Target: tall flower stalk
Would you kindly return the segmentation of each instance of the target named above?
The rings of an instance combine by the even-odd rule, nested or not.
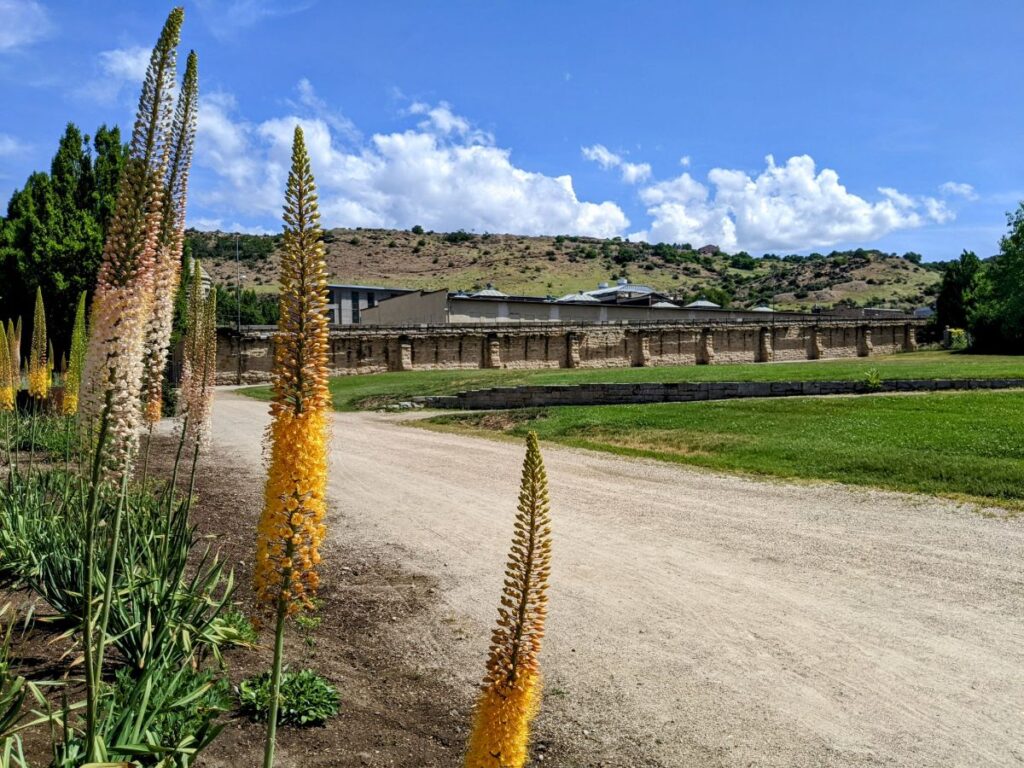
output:
[[[7,337],[11,361],[13,387],[16,393],[21,387],[21,343],[22,323],[20,315],[16,323],[9,318],[7,326]]]
[[[280,318],[275,342],[270,459],[263,512],[259,521],[254,583],[258,604],[276,614],[275,644],[264,768],[273,766],[280,691],[285,618],[309,602],[318,585],[316,566],[320,561],[319,548],[324,536],[329,398],[327,384],[327,277],[315,184],[301,126],[295,130],[284,212],[284,245],[280,265]]]
[[[151,428],[162,416],[162,387],[173,325],[174,305],[180,279],[184,234],[188,180],[195,138],[198,103],[197,55],[193,50],[188,57],[181,91],[179,95],[171,132],[170,158],[165,172],[163,212],[154,262],[152,313],[146,328],[144,380],[142,390],[144,402],[143,417]]]
[[[84,417],[93,422],[107,421],[110,452],[105,461],[116,477],[131,468],[137,445],[137,430],[141,413],[140,396],[144,363],[146,325],[152,311],[155,264],[164,207],[164,186],[170,157],[176,58],[184,10],[177,8],[171,12],[151,56],[140,99],[127,161],[121,176],[116,205],[105,246],[93,299],[81,405]]]
[[[216,380],[216,293],[212,290],[208,296],[204,296],[198,260],[193,266],[186,309],[187,328],[183,345],[183,361],[179,412],[183,417],[184,441],[198,450],[204,448],[209,442],[211,408]]]
[[[42,296],[41,289],[37,288],[28,371],[28,390],[31,397],[40,400],[45,400],[49,394],[51,382],[51,373],[46,324],[45,309]]]
[[[70,353],[64,373],[62,409],[63,414],[67,416],[74,416],[78,410],[80,386],[85,358],[87,337],[86,314],[86,294],[84,290],[80,295],[76,310],[70,345]]]
[[[119,482],[123,491],[134,458],[141,410],[140,393],[144,368],[145,330],[152,306],[156,252],[163,217],[164,187],[170,154],[177,47],[184,13],[177,7],[169,15],[151,56],[142,90],[127,161],[120,177],[118,194],[105,245],[93,300],[81,395],[82,415],[96,433],[86,511],[86,536],[83,567],[85,573],[83,639],[86,698],[86,763],[106,760],[99,727],[101,687],[106,638],[106,623],[114,596],[114,574],[125,504],[118,502],[110,519],[99,525],[98,504],[102,475]],[[100,600],[94,599],[97,541],[102,539],[107,556]]]
[[[2,323],[0,323],[0,412],[8,413],[14,410],[15,399],[14,376],[12,370],[10,351],[10,346],[7,341],[7,336]]]
[[[466,768],[523,768],[528,756],[530,724],[539,709],[542,683],[538,658],[547,614],[547,594],[551,557],[551,536],[547,479],[536,434],[529,432],[512,545],[507,563],[497,626],[493,633],[483,686],[476,707],[474,724],[465,761]]]

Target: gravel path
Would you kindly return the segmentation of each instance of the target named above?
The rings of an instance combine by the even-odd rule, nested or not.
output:
[[[548,639],[543,655],[547,696],[538,731],[573,755],[558,766],[1024,766],[1024,522],[999,519],[929,498],[827,485],[766,482],[546,445],[555,545]],[[419,642],[425,665],[470,688],[480,677],[510,535],[523,448],[517,444],[409,428],[382,414],[336,414],[333,430],[331,539],[392,552],[411,570],[431,574],[439,583],[436,627],[402,627]],[[214,410],[216,446],[259,461],[267,404],[223,392]]]

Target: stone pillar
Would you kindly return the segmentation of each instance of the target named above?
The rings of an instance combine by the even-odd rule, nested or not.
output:
[[[632,366],[637,367],[644,367],[649,365],[650,361],[650,339],[647,333],[639,332],[631,332],[627,337],[630,348],[630,361]]]
[[[579,368],[581,365],[580,346],[581,342],[581,335],[575,332],[569,332],[566,336],[566,340],[567,358],[566,363],[568,368]]]
[[[500,341],[496,334],[491,334],[486,339],[486,346],[485,367],[495,369],[502,367]]]
[[[904,351],[909,352],[917,351],[918,346],[916,336],[916,328],[910,324],[906,324],[904,327]]]
[[[697,364],[712,364],[714,357],[714,333],[712,328],[705,328],[701,330],[697,347]]]
[[[762,327],[759,332],[759,341],[756,361],[761,362],[772,362],[774,351],[773,348],[773,332],[771,328],[767,327]]]
[[[395,361],[396,370],[401,371],[407,371],[412,370],[413,366],[412,355],[412,344],[409,337],[404,336],[397,339],[397,353]]]
[[[870,356],[873,348],[872,339],[872,332],[870,326],[861,326],[859,330],[858,356],[865,357]]]
[[[822,342],[819,328],[816,326],[811,326],[808,338],[808,346],[807,353],[808,359],[816,360],[822,358]]]

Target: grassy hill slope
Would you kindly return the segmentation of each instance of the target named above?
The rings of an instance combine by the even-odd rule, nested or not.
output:
[[[530,237],[526,236],[368,229],[333,229],[324,234],[331,281],[428,289],[475,289],[490,283],[509,294],[556,295],[595,288],[599,283],[624,276],[686,300],[703,294],[717,301],[727,300],[735,307],[773,301],[778,308],[806,308],[843,303],[860,306],[892,306],[908,309],[931,303],[941,276],[935,265],[920,265],[898,255],[860,249],[823,255],[752,258],[743,253],[703,255],[688,247],[564,236]],[[240,235],[239,248],[245,287],[274,291],[280,236]],[[235,284],[234,234],[188,231],[187,246],[219,283]]]

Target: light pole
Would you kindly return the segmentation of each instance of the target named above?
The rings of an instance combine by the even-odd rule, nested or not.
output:
[[[240,269],[239,246],[239,236],[236,232],[235,237],[236,281],[236,330],[238,351],[236,385],[242,385],[242,346],[241,323],[241,306],[240,299],[242,275]]]

